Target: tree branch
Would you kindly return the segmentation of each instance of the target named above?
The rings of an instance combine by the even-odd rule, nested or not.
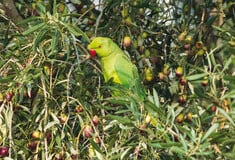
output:
[[[23,21],[23,19],[19,13],[15,6],[14,0],[3,0],[3,9],[4,9],[7,16],[15,23],[17,23],[21,21],[22,19]]]

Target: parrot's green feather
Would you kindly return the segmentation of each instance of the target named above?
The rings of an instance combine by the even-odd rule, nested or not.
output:
[[[122,84],[128,87],[131,87],[129,86],[133,85],[133,81],[137,78],[139,78],[134,76],[139,76],[134,74],[136,72],[136,68],[130,61],[127,57],[121,54],[120,53],[117,57],[118,60],[115,63],[115,69],[117,73],[119,80],[120,78],[121,84]]]
[[[138,95],[139,93],[141,97],[144,97],[144,88],[140,81],[137,69],[136,67],[127,56],[110,38],[101,37],[97,37],[92,40],[92,42],[88,45],[88,49],[92,49],[96,51],[97,55],[100,59],[101,67],[103,74],[104,78],[106,82],[112,79],[113,82],[118,83],[130,89],[133,89]]]

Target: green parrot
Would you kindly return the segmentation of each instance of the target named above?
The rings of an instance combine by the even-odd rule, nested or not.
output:
[[[115,83],[121,84],[122,85],[129,89],[131,88],[137,90],[138,94],[142,94],[143,96],[144,90],[143,92],[143,87],[139,87],[143,84],[141,84],[137,68],[131,61],[127,55],[109,38],[103,37],[97,37],[92,40],[92,42],[88,45],[88,49],[89,49],[91,54],[97,54],[97,56],[100,60],[101,67],[105,82],[112,80]]]

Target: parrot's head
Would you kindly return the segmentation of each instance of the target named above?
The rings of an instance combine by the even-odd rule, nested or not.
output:
[[[104,57],[109,56],[112,52],[111,48],[112,50],[112,44],[113,44],[111,39],[110,38],[102,37],[97,37],[92,40],[92,42],[88,45],[88,49],[90,52],[91,56],[93,56],[94,57],[97,53],[97,56],[101,58]]]

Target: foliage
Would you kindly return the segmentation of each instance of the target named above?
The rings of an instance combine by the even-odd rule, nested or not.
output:
[[[68,4],[58,1],[20,1],[15,3],[24,20],[18,24],[14,24],[1,9],[0,50],[0,86],[1,90],[0,101],[0,145],[9,147],[9,159],[217,159],[230,159],[234,156],[234,123],[235,117],[234,113],[235,93],[233,89],[235,85],[234,73],[235,33],[234,23],[235,19],[234,10],[234,3],[229,1],[211,1],[153,0],[146,1],[138,0],[105,0],[95,5],[90,1],[75,0]],[[86,47],[93,36],[103,36],[112,38],[129,56],[136,65],[148,95],[144,100],[130,90],[118,85],[104,82],[98,60],[90,57]],[[122,40],[127,36],[131,38],[131,45],[126,47]],[[118,90],[122,95],[112,96],[110,90]],[[74,7],[72,12],[70,4]]]

